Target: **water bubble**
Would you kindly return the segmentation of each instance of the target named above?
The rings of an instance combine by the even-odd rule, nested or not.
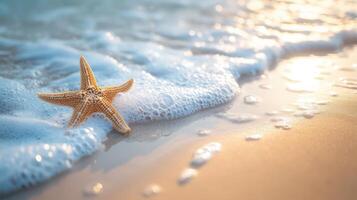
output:
[[[253,121],[259,118],[258,117],[258,116],[251,114],[245,113],[239,114],[229,113],[226,113],[222,114],[218,114],[217,116],[224,118],[234,123],[245,123]]]
[[[269,111],[265,113],[267,116],[274,116],[280,113],[277,111]]]
[[[271,119],[271,121],[276,122],[274,126],[277,128],[278,128],[286,130],[292,129],[291,128],[290,120],[288,118],[284,117],[275,117]]]
[[[263,136],[260,134],[252,134],[254,135],[249,135],[245,137],[245,140],[248,141],[253,141],[260,140]]]
[[[62,149],[63,149],[65,153],[70,154],[72,153],[72,147],[70,145],[64,144],[62,145]]]
[[[338,95],[338,93],[333,91],[331,91],[330,90],[329,95],[333,97],[337,97]]]
[[[304,117],[309,119],[314,117],[315,116],[314,112],[310,111],[304,111],[303,114]]]
[[[275,126],[276,128],[280,128],[286,130],[292,129],[291,128],[291,126],[288,122],[284,121],[280,121],[276,123]]]
[[[37,162],[41,162],[42,160],[42,159],[41,155],[37,154],[35,157],[35,159]]]
[[[294,116],[299,117],[304,117],[308,119],[310,119],[314,117],[315,115],[320,113],[319,111],[315,110],[306,110],[304,111],[295,113]]]
[[[297,103],[297,108],[300,110],[309,110],[316,109],[316,106],[310,102],[301,102]]]
[[[293,109],[289,108],[283,108],[281,111],[285,113],[292,113],[295,111]]]
[[[287,89],[287,90],[291,92],[302,93],[309,93],[314,92],[318,89],[312,85],[304,83],[291,83],[293,84],[288,84]]]
[[[98,183],[91,184],[84,188],[83,192],[85,195],[92,196],[98,195],[103,192],[104,187],[100,182],[96,182]]]
[[[205,136],[210,135],[212,131],[210,130],[199,130],[197,133],[198,136]]]
[[[315,102],[317,105],[326,105],[330,102],[327,100],[319,100]]]
[[[272,89],[272,85],[268,84],[261,84],[258,86],[262,89],[266,89],[268,90]]]
[[[206,163],[209,159],[210,160],[213,154],[219,152],[221,149],[221,144],[216,142],[212,142],[212,143],[207,144],[200,148],[196,150],[191,161],[191,166],[195,167],[199,167]]]
[[[181,174],[178,180],[178,184],[182,185],[186,184],[191,181],[194,177],[196,177],[198,173],[197,170],[190,168],[186,169],[181,173]]]
[[[286,117],[278,116],[271,118],[272,123],[273,122],[284,121],[288,120]]]
[[[223,10],[223,6],[219,4],[215,5],[215,8],[216,12],[222,12]]]
[[[49,150],[50,148],[49,144],[44,144],[43,148],[46,150]]]
[[[244,103],[251,105],[253,105],[259,102],[260,101],[258,97],[252,95],[248,95],[244,97]]]
[[[143,193],[143,194],[145,197],[149,197],[154,196],[158,194],[162,191],[162,189],[159,185],[155,184],[151,184],[153,185],[150,185],[147,187],[145,189]]]

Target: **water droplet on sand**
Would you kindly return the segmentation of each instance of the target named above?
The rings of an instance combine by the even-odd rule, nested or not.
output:
[[[276,116],[270,119],[272,122],[284,121],[289,120],[285,117],[280,116]]]
[[[296,105],[299,110],[311,110],[316,109],[316,107],[313,103],[309,102],[298,102]]]
[[[91,184],[86,187],[85,187],[83,191],[84,195],[93,196],[99,195],[99,194],[103,192],[104,187],[100,182],[96,182],[98,183]]]
[[[277,111],[270,111],[265,113],[267,116],[274,116],[280,113]]]
[[[288,113],[292,113],[295,111],[293,109],[289,108],[285,108],[281,109],[281,112]]]
[[[219,117],[224,118],[234,123],[245,123],[253,121],[259,118],[258,117],[258,116],[251,114],[239,114],[229,113],[226,113],[217,115]]]
[[[186,169],[181,173],[181,174],[178,180],[178,184],[181,185],[187,184],[189,182],[195,177],[196,177],[198,173],[197,170],[190,168]]]
[[[288,118],[284,117],[275,117],[271,119],[271,121],[276,122],[274,126],[277,128],[284,129],[284,130],[288,130],[292,128],[291,123],[290,125],[290,120]]]
[[[291,128],[291,126],[288,122],[284,121],[280,121],[276,123],[275,126],[276,128],[280,128],[286,130],[292,129]]]
[[[196,150],[191,161],[191,166],[194,167],[199,167],[206,163],[206,162],[210,160],[213,154],[219,152],[221,149],[221,144],[216,142],[213,142],[208,144]]]
[[[314,117],[315,115],[320,113],[320,111],[314,110],[306,110],[304,111],[295,113],[294,116],[299,117],[303,117],[307,119],[310,119]]]
[[[162,191],[162,189],[159,185],[155,184],[152,184],[145,188],[144,193],[143,191],[143,196],[148,197],[154,196],[158,194]]]
[[[326,105],[330,102],[326,100],[319,100],[314,102],[318,105]]]
[[[247,104],[252,105],[256,104],[260,101],[258,97],[252,95],[248,95],[244,97],[244,103]]]
[[[333,91],[331,91],[330,90],[329,95],[333,97],[337,97],[338,95],[339,94]]]
[[[262,79],[267,79],[269,76],[267,74],[263,74],[259,77]]]
[[[198,136],[206,136],[211,134],[211,130],[199,130],[197,133]]]
[[[312,118],[316,115],[311,111],[304,111],[303,114],[304,117],[308,119]]]
[[[248,141],[253,141],[260,140],[263,136],[260,134],[252,134],[254,135],[249,135],[245,137],[245,140]]]
[[[264,89],[268,90],[272,89],[272,85],[268,84],[261,84],[258,86],[262,89]]]
[[[302,93],[308,93],[315,92],[316,90],[316,88],[315,88],[311,85],[304,83],[291,83],[293,84],[288,84],[287,89],[287,90],[291,92]]]

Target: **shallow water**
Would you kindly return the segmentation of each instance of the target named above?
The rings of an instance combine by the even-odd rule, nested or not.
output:
[[[203,1],[108,1],[99,3],[95,1],[53,1],[49,2],[41,0],[24,2],[15,0],[0,2],[0,81],[0,124],[2,128],[0,132],[0,174],[6,175],[0,177],[0,194],[24,187],[30,186],[47,179],[71,166],[72,162],[92,153],[100,147],[110,129],[110,123],[97,116],[92,118],[78,129],[68,130],[64,128],[70,115],[70,109],[41,102],[35,95],[40,91],[54,91],[79,89],[79,55],[85,55],[91,65],[100,85],[112,85],[119,84],[133,77],[136,83],[132,90],[117,97],[114,104],[130,124],[183,117],[204,109],[228,102],[240,91],[236,81],[245,76],[253,76],[273,67],[275,63],[286,57],[314,52],[337,51],[347,44],[357,43],[357,30],[353,29],[357,24],[357,11],[355,1],[278,1]],[[295,90],[301,89],[299,83],[293,83]],[[285,122],[278,127],[289,126]]]

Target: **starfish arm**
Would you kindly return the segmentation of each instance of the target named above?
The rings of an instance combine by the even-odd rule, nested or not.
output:
[[[76,105],[80,102],[81,98],[80,92],[76,91],[67,91],[69,92],[55,93],[39,93],[38,96],[41,99],[50,103],[67,106],[72,106],[72,107]]]
[[[84,90],[90,87],[94,87],[97,88],[97,85],[95,77],[92,70],[90,66],[84,57],[85,56],[81,56],[80,59],[80,67],[81,85],[81,90]]]
[[[123,84],[119,86],[115,86],[103,87],[101,89],[105,98],[109,99],[111,102],[113,98],[114,98],[117,93],[121,92],[125,92],[129,90],[132,86],[134,81],[132,80],[134,79],[131,79],[129,80]]]
[[[99,111],[105,114],[107,118],[109,118],[112,122],[114,129],[121,133],[126,134],[128,134],[131,130],[124,120],[124,119],[115,109],[111,104],[111,103],[104,99],[99,103]]]
[[[86,119],[91,114],[94,112],[93,108],[91,108],[89,104],[90,104],[88,99],[84,99],[82,102],[75,107],[74,108],[72,116],[68,124],[68,127],[74,127],[78,125]]]

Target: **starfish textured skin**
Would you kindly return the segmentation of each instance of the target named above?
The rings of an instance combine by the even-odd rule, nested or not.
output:
[[[71,118],[68,124],[68,127],[75,127],[88,118],[92,113],[99,112],[104,114],[112,123],[114,129],[119,132],[124,134],[128,134],[131,130],[129,126],[126,123],[123,117],[116,110],[112,104],[114,97],[119,93],[128,91],[132,87],[133,83],[133,79],[131,79],[119,86],[100,87],[97,85],[95,77],[90,66],[86,60],[82,55],[80,58],[80,65],[81,85],[79,91],[69,91],[58,93],[39,93],[38,96],[43,100],[54,104],[73,107],[74,110]]]

